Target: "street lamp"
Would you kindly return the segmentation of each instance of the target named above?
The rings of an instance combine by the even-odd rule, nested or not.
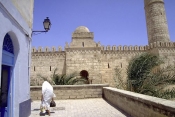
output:
[[[43,23],[44,27],[46,31],[50,30],[51,24],[51,23],[48,17],[47,16]]]
[[[32,33],[37,32],[48,32],[49,29],[50,31],[51,24],[50,20],[47,16],[45,20],[44,18],[43,24],[45,31],[32,31]]]

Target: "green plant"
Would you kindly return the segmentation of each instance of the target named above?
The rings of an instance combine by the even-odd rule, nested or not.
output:
[[[61,74],[61,75],[56,73],[57,69],[58,68],[56,68],[51,76],[50,80],[47,78],[40,75],[39,74],[40,78],[41,78],[45,81],[47,81],[52,84],[55,85],[70,85],[81,84],[85,84],[86,81],[87,83],[87,80],[81,77],[78,76],[80,75],[76,72],[74,72],[70,74]]]
[[[158,56],[151,54],[145,53],[147,54],[143,54],[139,56],[137,56],[130,61],[127,69],[127,89],[128,89],[135,92],[140,92],[140,89],[143,84],[144,80],[146,79],[154,67],[155,67],[161,64],[162,62],[159,58]]]
[[[150,75],[146,78],[148,79],[145,79],[143,84],[141,88],[140,89],[140,93],[149,95],[157,97],[164,98],[168,99],[175,98],[175,90],[173,88],[169,88],[167,89],[168,86],[173,85],[174,85],[175,81],[174,67],[168,66],[164,68],[158,68],[160,69],[156,72],[150,73]]]
[[[171,66],[168,66],[164,68],[159,66],[164,62],[157,56],[152,54],[143,54],[141,55],[136,57],[131,60],[128,66],[127,73],[127,90],[133,91],[139,93],[157,97],[168,99],[175,98],[175,89],[173,88],[169,88],[167,89],[168,86],[175,83],[175,68]]]

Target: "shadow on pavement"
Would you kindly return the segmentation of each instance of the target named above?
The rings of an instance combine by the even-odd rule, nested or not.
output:
[[[34,109],[31,111],[39,111],[41,109]]]

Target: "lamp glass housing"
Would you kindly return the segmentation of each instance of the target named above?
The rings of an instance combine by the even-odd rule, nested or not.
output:
[[[45,18],[43,24],[44,25],[44,29],[47,31],[50,30],[51,24],[50,20],[47,16],[46,20]]]

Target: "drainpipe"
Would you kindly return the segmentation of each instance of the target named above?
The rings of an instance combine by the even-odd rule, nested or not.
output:
[[[31,31],[31,36],[29,36],[29,43],[28,50],[29,48],[28,53],[28,80],[29,88],[29,92],[28,96],[30,97],[30,74],[31,60],[31,47],[32,37],[32,33]]]

